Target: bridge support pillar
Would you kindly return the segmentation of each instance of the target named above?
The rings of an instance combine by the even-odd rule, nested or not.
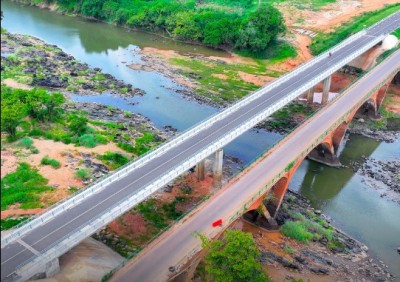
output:
[[[314,87],[311,87],[307,92],[307,103],[311,104],[313,103],[314,93]]]
[[[277,227],[278,225],[278,224],[275,219],[275,218],[271,216],[267,208],[266,208],[264,204],[261,204],[261,211],[264,216],[266,219],[268,223],[271,227]]]
[[[213,184],[214,188],[220,188],[222,187],[222,183],[223,165],[223,149],[220,149],[215,152],[215,156],[213,170]]]
[[[197,178],[200,182],[201,181],[205,179],[205,160],[200,161],[196,166],[196,168],[195,171],[196,169]]]
[[[330,76],[324,79],[323,82],[323,91],[321,104],[327,104],[328,102],[329,95],[331,84],[332,77],[330,74]]]

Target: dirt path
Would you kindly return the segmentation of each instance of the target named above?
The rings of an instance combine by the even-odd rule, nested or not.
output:
[[[12,209],[1,211],[1,219],[4,219],[8,217],[13,217],[27,215],[34,215],[39,213],[43,211],[43,209],[39,208],[35,208],[37,209],[25,209],[27,210],[21,209]]]

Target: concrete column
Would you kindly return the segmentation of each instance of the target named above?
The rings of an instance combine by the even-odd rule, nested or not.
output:
[[[307,92],[307,102],[308,104],[312,104],[313,103],[314,93],[314,87],[311,87]]]
[[[213,170],[214,187],[217,188],[221,188],[222,184],[223,165],[223,149],[220,149],[215,152],[215,156]]]
[[[201,181],[205,179],[205,160],[200,161],[196,166],[196,170],[197,178],[200,182]]]
[[[329,94],[331,83],[332,76],[330,76],[323,80],[323,89],[322,100],[321,104],[327,104],[328,102]]]
[[[275,218],[272,217],[267,209],[264,204],[261,204],[261,209],[262,213],[271,227],[277,227],[278,225],[275,219]]]

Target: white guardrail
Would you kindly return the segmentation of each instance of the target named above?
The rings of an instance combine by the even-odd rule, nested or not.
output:
[[[216,114],[208,119],[197,124],[168,142],[162,145],[132,162],[124,166],[110,176],[101,179],[88,187],[77,192],[66,199],[50,207],[41,214],[37,215],[30,220],[23,222],[15,227],[9,234],[1,238],[1,246],[3,248],[7,244],[19,238],[37,226],[41,225],[58,215],[67,209],[77,204],[86,198],[102,190],[112,182],[126,175],[131,171],[144,165],[153,158],[162,154],[166,151],[178,145],[187,139],[191,137],[200,131],[209,127],[214,123],[224,118],[228,115],[269,91],[285,82],[311,66],[319,62],[323,59],[329,56],[328,52],[334,52],[339,49],[367,33],[363,30],[345,40],[336,46],[320,55],[314,59],[298,67],[293,71],[284,75],[267,86],[262,88],[250,95],[242,99],[228,108]]]
[[[86,223],[77,228],[75,232],[68,234],[41,252],[40,256],[36,256],[16,268],[18,276],[21,281],[28,279],[39,270],[47,263],[58,257],[111,221],[141,202],[153,193],[183,173],[214,152],[223,147],[244,132],[248,130],[267,117],[287,104],[317,83],[321,81],[351,60],[357,57],[373,46],[378,42],[382,40],[383,35],[370,42],[362,48],[353,53],[331,67],[293,92],[287,95],[270,107],[251,119],[241,124],[233,131],[229,134],[217,140],[212,144],[202,149],[195,155],[183,162],[179,167],[170,169],[156,181],[139,191],[120,201],[102,213],[89,220],[89,224]]]

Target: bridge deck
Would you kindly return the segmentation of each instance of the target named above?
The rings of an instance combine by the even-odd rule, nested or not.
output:
[[[23,242],[14,241],[1,249],[1,281],[11,281],[16,270],[28,261],[52,247],[67,235],[77,233],[85,226],[122,200],[142,190],[155,181],[164,173],[172,168],[179,167],[184,161],[232,131],[245,121],[253,119],[261,112],[311,80],[330,66],[343,61],[343,65],[347,63],[344,59],[350,54],[370,43],[373,38],[389,33],[400,26],[400,12],[395,17],[383,22],[371,29],[364,35],[338,50],[331,56],[325,58],[247,104],[193,136],[142,166],[132,171],[124,177],[112,183],[106,188],[91,196],[64,212],[25,234],[18,239]],[[30,250],[26,248],[25,244],[30,246]]]
[[[217,194],[211,198],[183,223],[177,225],[172,230],[168,231],[156,242],[140,253],[138,257],[131,261],[122,269],[114,275],[111,281],[125,282],[132,281],[167,281],[168,275],[172,274],[168,268],[183,263],[193,251],[201,249],[201,241],[193,235],[197,231],[212,238],[228,226],[214,228],[211,223],[218,219],[222,219],[224,223],[229,221],[232,215],[243,212],[244,205],[250,201],[254,195],[281,172],[285,170],[287,164],[299,157],[304,150],[311,149],[311,145],[329,128],[341,117],[358,104],[374,86],[376,82],[384,81],[395,70],[399,71],[400,65],[400,50],[395,55],[371,72],[369,76],[361,80],[333,104],[328,106],[283,140],[272,152],[268,152],[268,156],[258,161]]]

